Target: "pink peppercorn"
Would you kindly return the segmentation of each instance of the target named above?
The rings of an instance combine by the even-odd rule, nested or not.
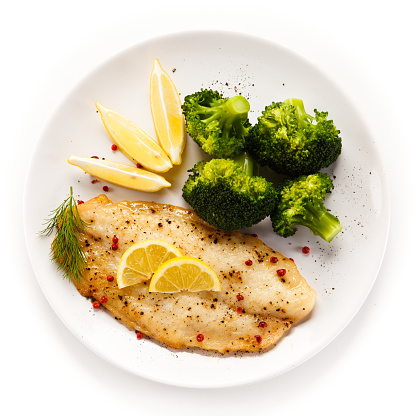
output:
[[[270,262],[273,263],[277,263],[278,259],[278,258],[274,256],[270,258]]]
[[[110,275],[107,276],[107,281],[111,282],[114,281],[114,276]]]
[[[258,326],[262,328],[263,328],[267,327],[267,323],[263,321],[260,321]]]
[[[100,300],[101,303],[106,303],[108,300],[108,298],[104,296],[102,296]]]
[[[115,244],[118,243],[119,240],[117,236],[115,236],[112,238],[112,242]]]
[[[141,339],[143,337],[143,333],[139,331],[136,331],[136,333],[137,339]]]
[[[117,250],[118,248],[118,244],[114,243],[114,245],[113,243],[111,247],[112,249],[113,250]]]
[[[247,266],[251,266],[253,264],[252,260],[248,259],[250,260],[246,260],[245,263]]]
[[[302,249],[302,251],[304,254],[308,254],[310,252],[310,248],[306,246],[305,245]]]
[[[277,273],[279,276],[284,276],[286,273],[286,269],[279,269],[278,268]]]
[[[109,191],[109,187],[106,185],[105,186],[104,185],[102,189],[104,190],[102,191],[108,192]]]
[[[236,297],[238,301],[244,300],[244,296],[240,294],[237,294]]]
[[[257,335],[254,336],[254,338],[258,341],[256,342],[261,343],[262,339],[261,336]]]
[[[79,205],[83,204],[85,202],[81,200],[78,200],[77,203]]]
[[[242,313],[243,312],[243,308],[242,307],[238,307],[237,309],[237,313]]]
[[[95,309],[98,309],[100,307],[100,303],[98,301],[94,301],[92,304]]]
[[[111,147],[112,150],[115,151],[117,150],[117,145],[115,144],[114,143]]]
[[[198,342],[202,342],[204,339],[204,335],[202,334],[198,334],[196,338]]]

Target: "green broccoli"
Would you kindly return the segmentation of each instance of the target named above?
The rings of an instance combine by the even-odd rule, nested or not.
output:
[[[225,98],[217,91],[206,89],[201,90],[185,97],[182,107],[183,113],[185,117],[186,129],[191,138],[208,154],[217,158],[227,158],[235,156],[239,154],[244,150],[245,144],[245,139],[251,126],[247,116],[250,109],[249,101],[242,96],[235,96],[231,98]]]
[[[182,189],[185,201],[195,210],[196,214],[211,225],[224,230],[234,230],[252,226],[269,216],[274,207],[276,200],[276,195],[271,183],[259,176],[253,176],[253,162],[247,155],[241,154],[240,160],[222,159],[213,159],[207,162],[203,161],[197,163],[193,168],[189,170],[190,174]]]
[[[341,231],[342,227],[339,220],[335,216],[328,212],[323,203],[326,193],[332,189],[333,183],[331,179],[327,174],[321,173],[301,176],[295,179],[287,179],[276,187],[277,201],[275,208],[270,217],[274,231],[279,235],[283,237],[287,237],[295,234],[296,230],[295,226],[300,225],[308,227],[314,234],[319,236],[329,242]]]
[[[339,133],[332,120],[327,120],[328,113],[315,110],[315,118],[306,113],[302,99],[289,99],[282,102],[275,102],[265,107],[256,124],[252,127],[246,140],[246,149],[253,158],[262,166],[266,166],[278,173],[290,176],[297,176],[315,173],[335,162],[341,152],[342,143]]]

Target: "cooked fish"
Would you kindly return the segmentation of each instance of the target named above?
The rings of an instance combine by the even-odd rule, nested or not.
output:
[[[81,218],[89,224],[81,240],[88,261],[83,280],[74,283],[81,295],[99,300],[104,296],[109,300],[102,304],[127,326],[173,348],[197,347],[222,353],[241,350],[246,351],[258,351],[274,345],[291,326],[306,317],[314,307],[316,294],[300,274],[294,262],[264,244],[256,237],[238,232],[225,232],[212,227],[203,221],[191,210],[171,205],[146,202],[126,202],[112,203],[104,194],[78,206]],[[149,293],[147,281],[119,290],[115,278],[112,283],[107,280],[108,275],[116,276],[119,261],[124,251],[132,244],[150,238],[162,239],[176,245],[184,255],[196,257],[209,264],[220,278],[222,292],[182,292],[173,294]],[[118,238],[118,249],[112,249],[114,235]]]

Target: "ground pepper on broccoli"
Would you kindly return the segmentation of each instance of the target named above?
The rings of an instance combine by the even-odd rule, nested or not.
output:
[[[242,95],[226,99],[218,91],[202,89],[196,93],[186,96],[182,106],[188,134],[207,153],[215,158],[199,162],[190,170],[190,174],[182,189],[185,201],[195,210],[196,214],[213,226],[226,230],[233,230],[250,227],[270,216],[274,232],[283,237],[294,235],[298,226],[308,227],[314,234],[329,242],[341,231],[342,227],[337,217],[328,212],[324,205],[324,197],[333,187],[332,178],[320,171],[334,163],[341,153],[342,143],[339,131],[332,120],[328,120],[328,113],[314,110],[314,117],[307,113],[302,100],[293,98],[267,105],[253,126],[248,119],[250,105]],[[285,177],[281,183],[273,184],[253,171],[253,167],[261,165]]]

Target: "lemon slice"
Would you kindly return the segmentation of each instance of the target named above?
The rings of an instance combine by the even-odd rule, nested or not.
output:
[[[162,68],[158,59],[155,58],[150,81],[150,102],[152,115],[156,133],[162,148],[169,156],[173,164],[181,164],[181,155],[184,149],[186,136],[184,119],[181,106],[179,95],[173,82],[169,76]]]
[[[147,192],[155,192],[165,187],[169,187],[172,185],[160,175],[141,169],[132,166],[119,163],[100,159],[80,157],[76,156],[70,156],[68,160],[69,163],[82,169],[86,172],[97,178],[105,181],[109,183],[130,189]]]
[[[175,257],[182,256],[182,253],[173,245],[165,241],[156,239],[150,239],[135,244],[128,248],[124,253],[120,261],[117,273],[117,281],[119,288],[130,286],[150,279],[159,266],[164,262]]]
[[[219,280],[215,273],[207,264],[196,258],[187,256],[173,258],[163,263],[155,272],[151,280],[149,288],[149,292],[174,293],[186,290],[191,292],[206,291],[220,291],[221,289]]]
[[[112,110],[105,107],[99,103],[95,104],[100,113],[104,125],[107,131],[113,140],[117,145],[121,151],[145,168],[157,172],[165,172],[171,168],[172,164],[169,158],[160,146],[150,136],[131,121],[124,116]]]

